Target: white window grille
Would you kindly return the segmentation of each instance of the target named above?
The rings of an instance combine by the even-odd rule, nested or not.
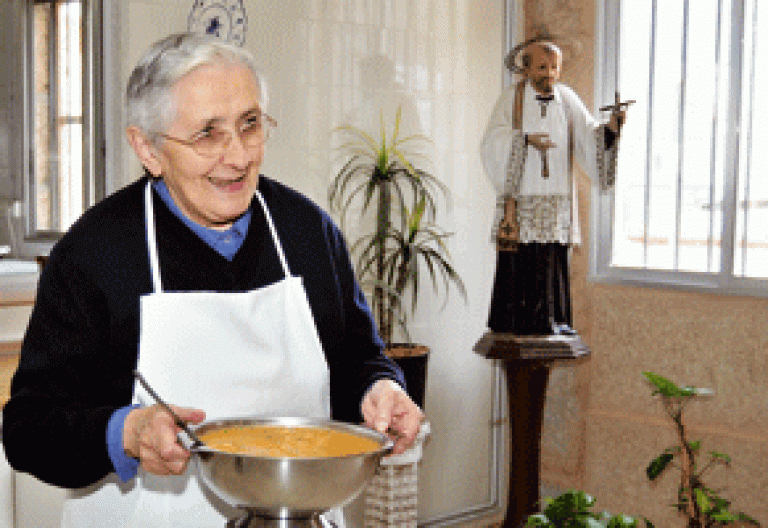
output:
[[[598,25],[596,87],[597,106],[612,101],[617,89],[623,99],[634,99],[622,134],[616,191],[609,195],[597,196],[593,228],[595,249],[592,272],[597,279],[702,287],[737,293],[768,294],[768,178],[765,174],[768,160],[768,110],[762,102],[768,95],[768,11],[758,12],[758,0],[602,0],[598,8],[601,18]]]

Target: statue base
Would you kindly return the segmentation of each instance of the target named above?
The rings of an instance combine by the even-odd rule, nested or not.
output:
[[[590,355],[590,350],[578,334],[570,335],[527,335],[523,336],[504,333],[496,333],[489,331],[475,344],[474,351],[481,355],[490,359],[499,359],[507,361],[537,361],[541,362],[578,359]]]
[[[503,361],[507,379],[509,418],[509,478],[507,511],[502,527],[507,528],[518,528],[524,525],[527,517],[541,511],[540,500],[541,435],[548,380],[551,365],[563,363],[569,364],[588,358],[590,351],[579,335],[523,336],[488,332],[475,344],[474,351],[490,359],[499,359]]]

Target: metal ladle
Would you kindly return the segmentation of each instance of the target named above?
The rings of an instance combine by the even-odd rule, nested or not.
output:
[[[205,447],[205,445],[193,431],[187,426],[186,422],[181,419],[165,401],[161,399],[157,393],[153,390],[141,374],[136,370],[133,371],[134,376],[153,399],[167,411],[173,418],[175,425],[181,428],[192,441],[191,449]]]

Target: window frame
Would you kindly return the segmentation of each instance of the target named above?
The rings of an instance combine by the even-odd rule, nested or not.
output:
[[[103,0],[80,0],[83,6],[82,15],[84,29],[83,38],[84,55],[83,60],[83,140],[83,206],[85,210],[105,196],[105,138],[103,102],[104,98],[103,21]],[[34,60],[33,53],[34,48],[33,11],[35,4],[44,3],[56,4],[58,0],[25,0],[23,4],[24,13],[22,62],[23,66],[23,134],[22,141],[20,194],[23,203],[24,235],[21,245],[21,255],[32,256],[48,254],[51,248],[64,233],[56,231],[35,231],[35,201],[36,192],[34,158],[33,79]]]
[[[724,179],[723,198],[723,222],[721,234],[720,271],[710,273],[611,266],[615,199],[614,190],[604,194],[593,188],[591,197],[592,211],[590,222],[590,237],[591,247],[588,280],[599,283],[652,287],[676,290],[761,297],[768,297],[768,280],[737,276],[733,275],[738,193],[739,164],[745,162],[740,157],[741,138],[740,133],[742,80],[742,53],[741,40],[743,32],[741,22],[744,17],[744,0],[737,0],[734,4],[730,35],[730,61],[732,65],[730,87],[738,86],[738,90],[730,90],[734,95],[730,100],[725,121],[726,126],[737,133],[728,135],[726,150],[731,153],[726,161],[727,173]],[[597,0],[595,49],[594,108],[613,100],[617,82],[618,32],[620,0]],[[630,106],[628,113],[630,120],[632,111]]]

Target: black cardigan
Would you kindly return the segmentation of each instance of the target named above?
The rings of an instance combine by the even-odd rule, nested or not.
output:
[[[140,296],[152,291],[144,217],[145,178],[119,191],[87,211],[55,246],[40,281],[35,305],[24,340],[19,367],[13,378],[10,399],[3,411],[3,439],[6,454],[11,466],[55,485],[74,488],[94,483],[113,470],[106,448],[106,425],[114,410],[131,403],[138,349]],[[330,370],[332,418],[356,423],[361,420],[359,406],[365,390],[377,379],[390,378],[404,385],[401,371],[382,353],[383,345],[368,307],[356,281],[342,235],[328,215],[302,195],[262,175],[258,186],[269,208],[293,275],[301,275]],[[230,263],[183,225],[153,190],[159,257],[165,291],[245,291],[274,283],[284,276],[260,205],[252,201],[253,216],[246,240]]]

